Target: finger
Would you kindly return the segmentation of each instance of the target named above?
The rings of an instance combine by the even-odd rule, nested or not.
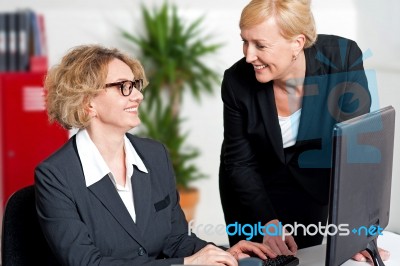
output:
[[[206,264],[214,265],[213,266],[215,265],[216,266],[226,266],[226,264],[217,262],[210,262]]]
[[[287,236],[285,239],[285,241],[289,249],[293,254],[294,256],[297,253],[298,247],[293,237],[294,236]]]
[[[240,260],[241,259],[250,257],[250,255],[244,253],[240,253],[236,256],[238,256],[237,260]]]
[[[219,249],[218,250],[210,248],[210,249],[202,255],[202,257],[207,259],[200,264],[211,265],[218,265],[216,264],[223,265],[234,266],[238,266],[237,261],[237,259],[233,257],[230,253]]]
[[[264,242],[265,245],[271,249],[274,253],[278,255],[282,255],[282,253],[278,247],[276,243],[277,242],[271,241],[267,241],[269,242]]]
[[[246,253],[252,253],[256,255],[262,259],[267,259],[267,258],[264,251],[268,251],[268,248],[264,245],[260,243],[253,242],[247,241],[241,241],[238,243],[238,247],[241,252]]]
[[[268,257],[272,258],[275,258],[277,255],[270,247],[265,245],[266,244],[258,243],[252,243],[255,245],[261,250],[264,255],[265,253]]]
[[[378,248],[379,254],[383,261],[385,261],[389,260],[390,256],[390,252],[387,250],[380,248]]]
[[[293,255],[293,252],[291,252],[285,242],[280,239],[277,242],[278,247],[283,255]]]
[[[222,250],[222,249],[217,247],[213,245],[208,245],[204,248],[204,256],[209,257],[219,257],[221,258],[226,257],[236,261],[235,256],[237,257],[237,251],[231,249],[227,251]]]
[[[254,242],[246,241],[242,240],[232,247],[233,248],[226,250],[230,253],[234,255],[242,253],[251,253],[256,255],[262,259],[267,259],[263,250],[268,250],[267,247],[262,244]],[[237,255],[233,257],[237,258]]]
[[[222,263],[229,266],[238,266],[238,262],[237,261],[230,253],[226,252],[224,253],[226,254],[214,256],[215,257],[215,261],[219,263]]]
[[[361,262],[366,262],[367,260],[365,256],[360,253],[356,253],[352,258],[353,260]]]
[[[229,251],[227,249],[227,252],[229,252],[234,258],[238,260],[239,258],[239,256],[237,252],[235,251]]]
[[[367,261],[373,261],[371,255],[367,252],[369,251],[364,250],[360,252],[365,258]]]
[[[254,245],[257,243],[253,243],[253,244],[246,246],[246,251],[250,251],[251,252],[259,257],[264,260],[268,258],[267,257],[263,251],[262,251],[260,246],[262,246],[261,243],[258,247],[258,245]],[[257,244],[259,244],[258,242]]]

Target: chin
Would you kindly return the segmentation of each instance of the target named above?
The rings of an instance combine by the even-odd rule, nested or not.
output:
[[[271,81],[273,80],[272,77],[267,76],[263,75],[257,75],[256,73],[256,78],[258,82],[262,83],[266,83]]]
[[[132,129],[140,125],[141,124],[141,120],[139,118],[137,119],[133,122],[130,124],[131,129]]]

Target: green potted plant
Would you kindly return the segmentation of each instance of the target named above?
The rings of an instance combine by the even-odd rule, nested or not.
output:
[[[123,31],[123,37],[130,41],[138,49],[150,83],[144,92],[145,101],[142,103],[140,115],[144,128],[139,134],[158,140],[165,144],[170,154],[176,177],[177,186],[181,199],[181,205],[185,212],[187,219],[191,220],[192,211],[185,205],[186,194],[194,194],[194,198],[188,201],[196,203],[199,198],[197,189],[190,186],[190,182],[206,177],[193,161],[199,156],[199,150],[187,144],[188,132],[182,132],[181,126],[184,121],[181,112],[183,95],[187,90],[196,100],[200,100],[202,93],[212,93],[214,85],[219,84],[220,78],[216,71],[210,68],[202,62],[205,56],[213,54],[220,48],[221,44],[209,43],[210,36],[204,34],[201,25],[203,17],[198,18],[192,22],[185,24],[184,20],[179,16],[176,6],[165,3],[160,7],[151,10],[142,5],[144,32],[142,36]]]

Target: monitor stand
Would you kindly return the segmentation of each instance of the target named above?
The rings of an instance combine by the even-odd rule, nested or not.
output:
[[[384,266],[384,264],[380,256],[377,244],[377,238],[376,238],[369,242],[366,249],[367,251],[370,255],[373,261],[374,265],[375,266]]]

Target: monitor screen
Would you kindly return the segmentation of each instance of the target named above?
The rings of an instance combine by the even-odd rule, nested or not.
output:
[[[358,252],[367,249],[373,257],[375,265],[383,265],[377,251],[376,242],[377,238],[389,222],[389,218],[392,172],[394,137],[395,111],[393,107],[389,106],[373,112],[336,124],[333,131],[333,149],[330,200],[330,208],[328,226],[326,266],[340,265],[349,259]]]

